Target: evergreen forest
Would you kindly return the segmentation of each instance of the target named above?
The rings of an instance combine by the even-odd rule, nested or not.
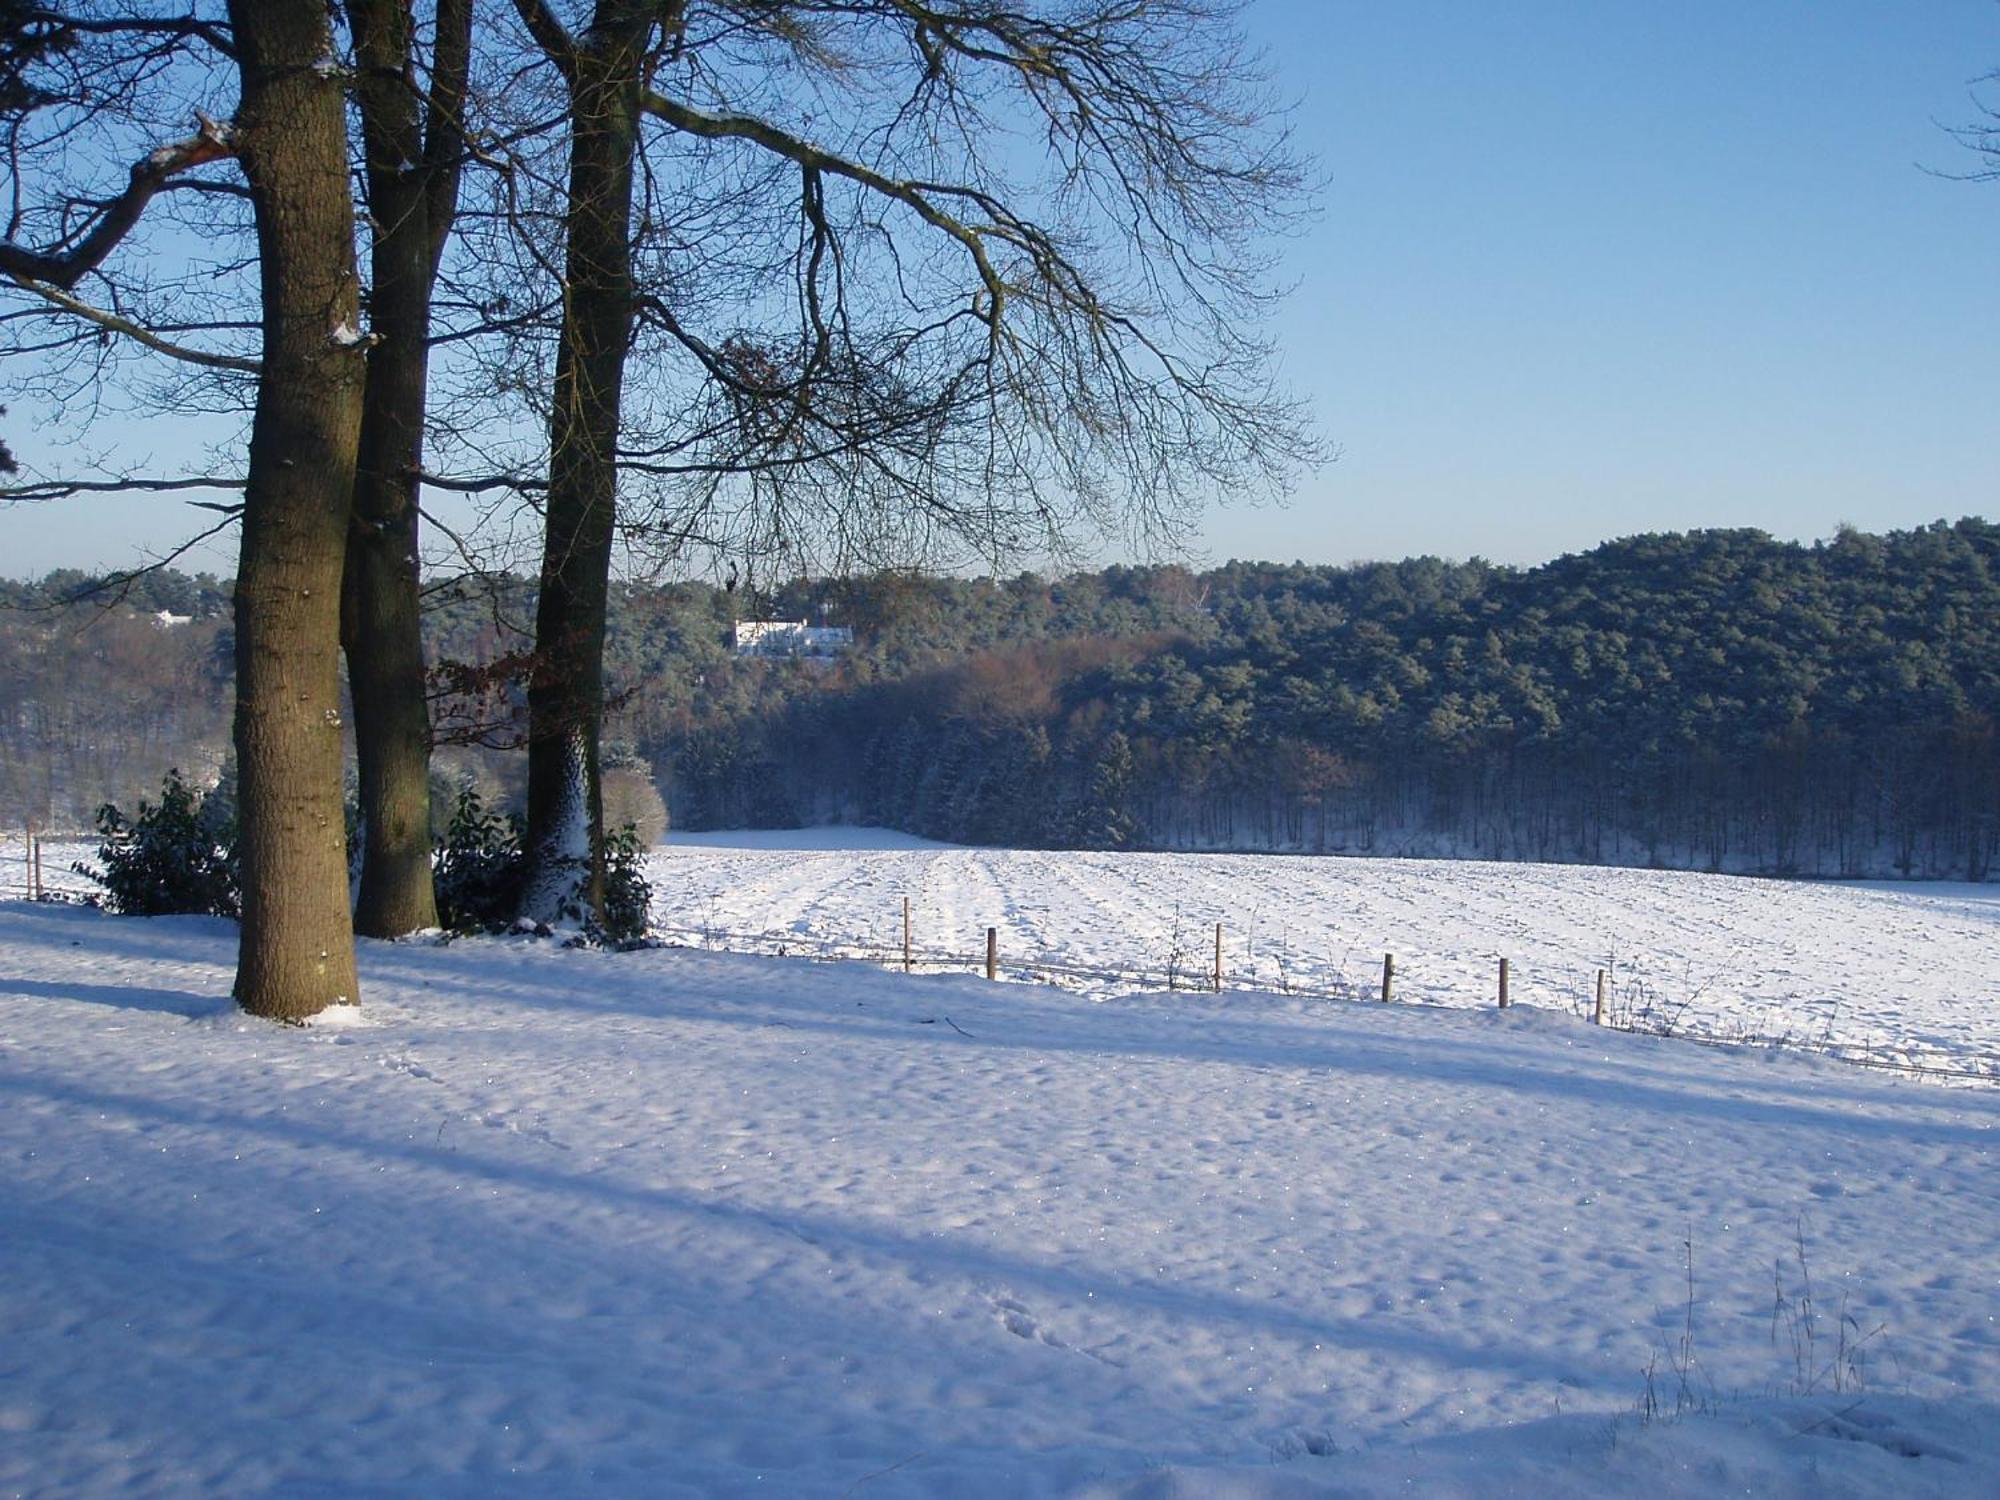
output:
[[[1793,875],[1989,879],[2000,853],[2000,526],[1972,518],[1877,536],[1849,529],[1809,546],[1742,529],[1631,537],[1530,569],[1426,558],[1338,567],[1233,562],[1205,572],[1169,565],[1002,579],[885,574],[758,587],[627,583],[615,589],[609,637],[607,769],[658,788],[675,826],[691,829],[855,821],[955,842],[1092,848],[1280,850],[1643,864]],[[230,600],[226,582],[158,571],[104,594],[80,573],[0,585],[0,816],[50,827],[87,827],[98,801],[136,799],[171,765],[218,774],[229,736]],[[513,577],[434,581],[427,608],[440,805],[466,780],[501,800],[519,794],[524,681],[532,666],[533,584]],[[850,628],[852,648],[812,659],[739,655],[731,645],[736,621],[789,619]]]

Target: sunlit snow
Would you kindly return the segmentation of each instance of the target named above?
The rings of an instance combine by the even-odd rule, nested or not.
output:
[[[1007,923],[1010,942],[1154,945],[1172,910],[1247,931],[1250,903],[1303,954],[1398,945],[1417,985],[1487,977],[1475,933],[1505,937],[1529,977],[1508,1013],[1468,995],[1459,1008],[1075,981],[1071,987],[682,948],[609,955],[523,938],[360,946],[364,1024],[291,1028],[241,1019],[228,1003],[235,931],[214,919],[125,920],[73,908],[0,903],[0,1494],[122,1495],[1092,1496],[1990,1496],[2000,1491],[1999,1091],[1885,1075],[1795,1051],[1717,1048],[1597,1028],[1567,1012],[1536,955],[1609,929],[1701,959],[1706,932],[1727,928],[1734,973],[1883,1006],[1890,972],[1927,952],[1969,986],[1989,984],[1996,908],[1975,891],[1845,890],[1604,872],[1571,888],[1533,870],[1284,862],[1293,896],[1247,864],[959,852],[680,849],[656,857],[663,917],[710,898],[732,921],[897,929],[906,890],[926,925]],[[1991,1022],[1925,1025],[1967,1056],[1991,1050]]]

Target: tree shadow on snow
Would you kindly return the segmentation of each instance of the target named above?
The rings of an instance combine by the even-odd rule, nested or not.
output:
[[[943,1276],[975,1291],[1001,1285],[1046,1296],[1068,1311],[1137,1318],[1162,1340],[1176,1324],[1228,1332],[1254,1346],[1263,1339],[1395,1355],[1445,1368],[1492,1369],[1550,1383],[1579,1376],[1606,1382],[1624,1378],[1624,1367],[1598,1352],[1546,1350],[1499,1344],[1481,1329],[1413,1326],[1409,1320],[1332,1313],[1304,1304],[1237,1293],[1157,1275],[1042,1259],[969,1236],[940,1235],[817,1208],[778,1209],[726,1200],[688,1187],[617,1179],[599,1170],[572,1171],[528,1159],[512,1149],[522,1137],[496,1130],[493,1142],[508,1154],[490,1157],[470,1146],[480,1133],[447,1144],[415,1136],[369,1137],[332,1132],[289,1114],[251,1113],[50,1079],[0,1079],[0,1099],[40,1100],[97,1115],[218,1132],[227,1139],[260,1138],[309,1150],[319,1158],[353,1155],[378,1164],[385,1157],[439,1173],[439,1184],[473,1182],[571,1200],[568,1211],[524,1219],[512,1198],[498,1214],[483,1213],[478,1196],[441,1191],[424,1202],[434,1241],[480,1243],[483,1258],[529,1268],[547,1261],[550,1243],[560,1246],[563,1274],[579,1272],[575,1224],[591,1222],[605,1208],[707,1228],[689,1238],[729,1281],[730,1239],[787,1245],[789,1255],[887,1265],[927,1283]],[[595,1269],[627,1290],[647,1277],[631,1257],[673,1251],[655,1235],[614,1246],[622,1261]],[[761,1309],[766,1324],[794,1331],[839,1324],[844,1313],[820,1299],[791,1319]],[[718,1317],[728,1313],[683,1288],[668,1297]],[[847,1313],[879,1322],[884,1309],[872,1303]],[[660,1265],[661,1286],[675,1286],[675,1266]],[[753,1294],[759,1300],[774,1294],[767,1284]],[[1120,1380],[1136,1378],[1119,1366]]]
[[[23,979],[0,974],[0,995],[12,995],[82,1003],[119,1009],[175,1015],[192,1021],[221,1015],[233,1009],[233,1000],[228,996],[204,995],[184,990],[158,988],[138,983],[128,985],[57,982]]]
[[[1890,1077],[1857,1077],[1837,1063],[1772,1049],[1702,1047],[1688,1041],[1576,1025],[1567,1035],[1536,1029],[1516,1036],[1488,1010],[1378,1006],[1371,1002],[1330,1002],[1329,1015],[1412,1028],[1393,1040],[1345,1028],[1333,1033],[1234,1014],[1220,1038],[1202,1011],[1170,1009],[1179,997],[1163,994],[1153,1006],[1136,1000],[1124,1014],[1079,1001],[1074,1015],[1050,1015],[1042,991],[942,976],[868,993],[864,1005],[841,1011],[813,991],[814,967],[783,959],[701,954],[737,972],[720,988],[652,967],[649,953],[632,969],[604,971],[557,988],[557,975],[524,972],[503,990],[486,976],[431,971],[420,981],[436,993],[458,993],[474,1005],[501,999],[535,1011],[619,1015],[632,1019],[818,1034],[854,1041],[899,1042],[923,1022],[937,1045],[1053,1056],[1175,1062],[1296,1072],[1303,1081],[1353,1074],[1403,1081],[1414,1087],[1475,1088],[1555,1102],[1571,1110],[1601,1109],[1614,1119],[1703,1117],[1738,1126],[1793,1128],[1859,1139],[1983,1145],[1991,1138],[1989,1121],[1966,1122],[1965,1114],[1990,1115],[1997,1097],[1986,1090],[1950,1090]],[[1553,1049],[1557,1039],[1579,1047],[1572,1059]],[[626,956],[597,955],[607,966],[628,963]],[[1247,1009],[1257,998],[1245,992],[1232,1002]],[[955,1030],[934,1023],[949,1010]]]

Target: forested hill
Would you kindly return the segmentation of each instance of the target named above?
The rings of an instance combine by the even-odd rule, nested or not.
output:
[[[1427,559],[1339,568],[1233,563],[1220,569],[1118,568],[1051,581],[878,578],[792,585],[767,598],[691,584],[622,590],[610,650],[622,755],[651,768],[684,827],[848,819],[975,842],[1452,853],[1813,873],[1987,877],[2000,853],[2000,526],[1969,520],[1878,537],[1849,531],[1813,547],[1739,530],[1630,538],[1529,570]],[[480,661],[523,646],[510,624],[529,617],[526,586],[444,590],[434,617],[435,646],[445,657]],[[733,656],[728,631],[734,617],[803,619],[853,627],[855,648],[827,663]],[[8,624],[5,693],[18,707],[17,624]]]
[[[98,580],[76,570],[62,570],[31,584],[0,579],[0,831],[17,841],[25,824],[65,831],[89,828],[97,804],[112,799],[129,808],[141,792],[156,796],[162,773],[174,765],[201,776],[218,770],[228,744],[233,673],[230,586],[206,575],[194,579],[169,570],[145,576],[117,600],[91,591]],[[0,893],[7,893],[12,880],[0,876]]]

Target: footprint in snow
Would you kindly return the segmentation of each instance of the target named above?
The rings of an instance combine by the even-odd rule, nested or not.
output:
[[[1124,1363],[1097,1350],[1072,1346],[1042,1327],[1023,1305],[1009,1298],[997,1297],[992,1300],[996,1320],[1008,1333],[1028,1341],[1041,1343],[1051,1348],[1077,1354],[1116,1369],[1125,1369]]]
[[[1007,1298],[996,1298],[993,1303],[996,1320],[1010,1333],[1022,1339],[1040,1342],[1059,1349],[1068,1347],[1058,1338],[1042,1329],[1022,1304]]]

